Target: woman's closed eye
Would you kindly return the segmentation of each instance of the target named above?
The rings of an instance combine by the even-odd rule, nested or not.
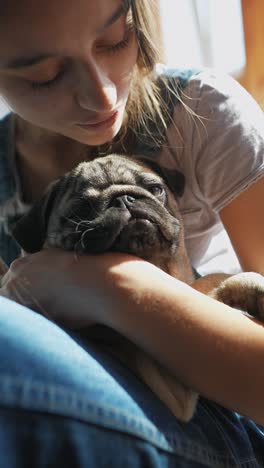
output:
[[[69,64],[65,59],[52,58],[48,59],[34,67],[28,72],[24,72],[21,75],[25,84],[31,88],[35,89],[33,88],[44,86],[48,87],[60,80],[63,76]]]
[[[127,29],[124,36],[122,40],[117,42],[113,44],[109,44],[102,45],[97,47],[97,50],[100,51],[108,53],[116,53],[126,48],[129,44],[132,37],[133,29],[132,27],[128,28]]]
[[[54,85],[62,79],[65,73],[65,67],[63,67],[53,78],[47,81],[28,81],[27,79],[27,82],[30,86],[32,89],[44,87],[42,88],[48,88]]]
[[[97,50],[100,54],[103,53],[111,55],[117,54],[121,52],[128,47],[132,36],[132,30],[131,28],[127,30],[123,39],[113,44],[98,45]],[[29,84],[32,89],[45,88],[49,88],[55,85],[61,81],[64,76],[66,72],[66,66],[65,63],[53,78],[44,81],[26,80],[28,85]]]

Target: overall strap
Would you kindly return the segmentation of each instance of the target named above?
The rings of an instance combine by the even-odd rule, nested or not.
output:
[[[0,255],[6,264],[9,265],[16,258],[20,255],[21,250],[17,243],[10,235],[7,230],[8,220],[5,213],[4,204],[16,194],[16,183],[14,174],[11,167],[10,155],[13,147],[12,123],[11,118],[12,114],[8,114],[4,119],[0,120]]]
[[[0,121],[0,204],[13,196],[16,190],[16,185],[15,178],[13,172],[11,168],[9,157],[11,146],[14,144],[11,141],[11,114],[9,114]]]

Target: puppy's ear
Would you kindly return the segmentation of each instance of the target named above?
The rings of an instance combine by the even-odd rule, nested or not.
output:
[[[41,250],[45,240],[49,218],[59,189],[59,180],[51,183],[48,187],[43,196],[34,204],[30,210],[11,226],[11,233],[15,239],[25,252],[29,253],[33,253]]]
[[[163,179],[172,192],[176,194],[176,196],[180,197],[183,195],[185,186],[185,178],[184,174],[176,169],[172,169],[161,166],[154,160],[147,157],[141,157],[137,158],[147,165]]]

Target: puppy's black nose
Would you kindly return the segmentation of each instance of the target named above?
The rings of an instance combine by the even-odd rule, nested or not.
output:
[[[110,205],[113,207],[122,208],[126,209],[132,206],[135,200],[135,199],[133,196],[129,195],[124,195],[120,196],[113,198]]]

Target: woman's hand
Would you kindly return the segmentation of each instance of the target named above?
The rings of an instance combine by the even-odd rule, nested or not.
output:
[[[59,249],[47,249],[34,254],[25,256],[14,261],[2,280],[2,286],[0,294],[24,305],[42,314],[52,320],[75,329],[85,327],[97,323],[103,323],[107,326],[108,312],[115,307],[125,306],[125,298],[119,295],[119,289],[116,284],[121,276],[113,273],[119,266],[132,260],[146,263],[135,257],[122,254],[84,255],[77,258],[72,252],[66,252]]]

